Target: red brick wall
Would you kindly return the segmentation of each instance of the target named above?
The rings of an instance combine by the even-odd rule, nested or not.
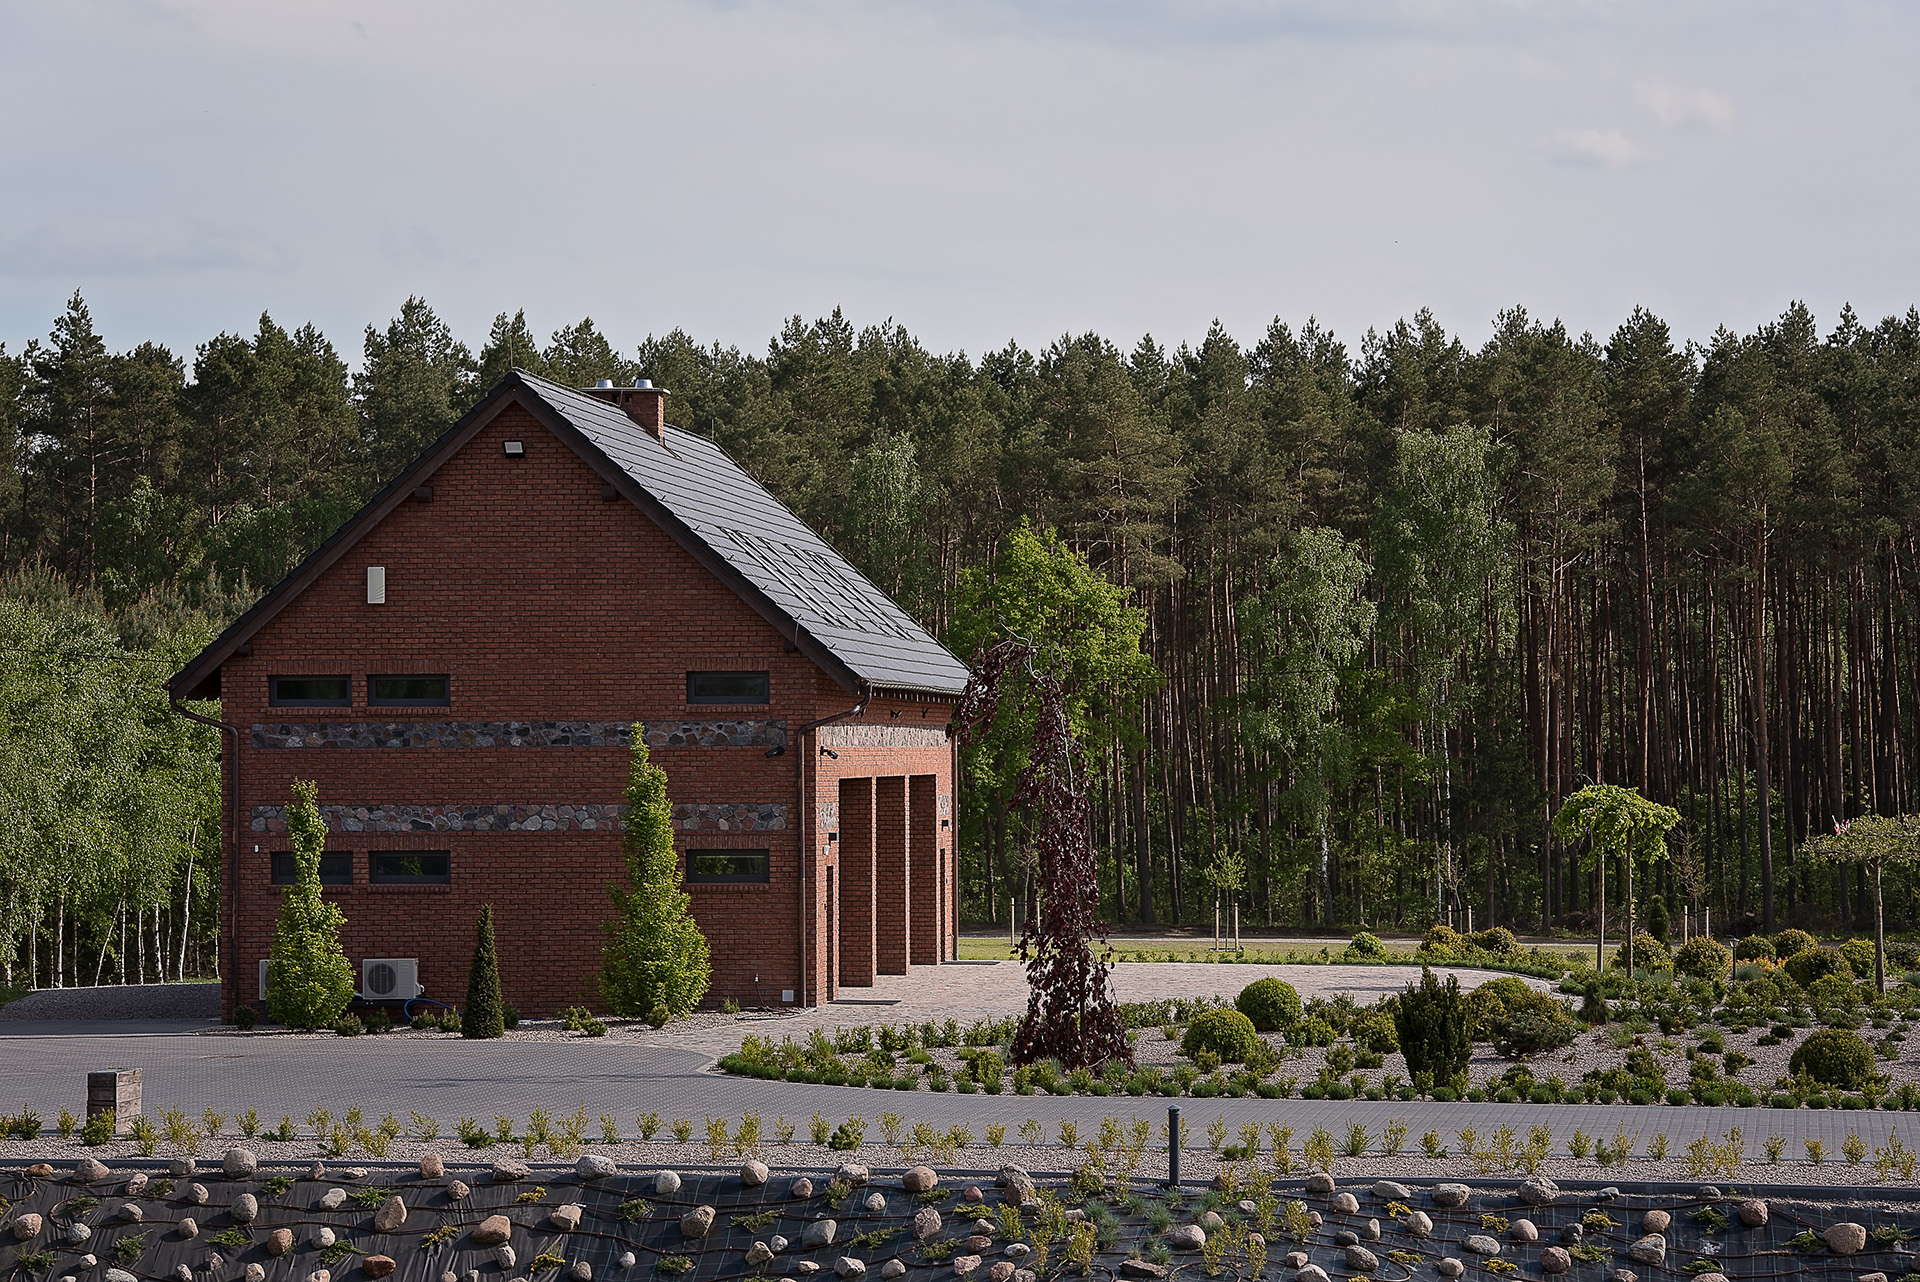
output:
[[[879,974],[903,975],[907,974],[913,888],[910,882],[908,862],[907,776],[891,775],[875,779],[876,968]]]
[[[257,959],[267,953],[279,895],[268,879],[271,852],[286,849],[284,836],[251,831],[253,807],[286,805],[292,779],[315,778],[323,805],[613,804],[622,800],[629,756],[625,747],[254,748],[248,738],[254,724],[416,721],[785,720],[788,732],[856,701],[629,503],[602,500],[600,476],[517,406],[509,406],[432,476],[433,500],[402,504],[252,638],[252,654],[231,659],[222,671],[222,718],[240,725],[242,848],[228,945],[241,1001],[257,996]],[[595,999],[603,924],[614,915],[604,887],[624,877],[618,831],[334,833],[331,848],[354,851],[356,885],[328,889],[348,916],[343,938],[349,957],[416,957],[429,995],[461,1003],[479,905],[493,903],[506,998],[528,1014]],[[768,883],[688,886],[715,965],[710,998],[779,1005],[784,989],[811,1003],[825,999],[826,867],[816,802],[867,749],[846,749],[837,763],[792,744],[772,759],[761,746],[655,747],[674,803],[784,805],[785,825],[775,831],[679,831],[679,848],[769,849]],[[367,851],[450,850],[453,880],[446,886],[367,885]],[[704,669],[769,670],[770,705],[688,705],[684,673]],[[268,676],[301,673],[350,673],[354,705],[346,708],[269,708]],[[368,673],[449,673],[451,707],[368,708]],[[950,709],[903,700],[875,700],[861,722],[945,725]],[[386,567],[387,604],[366,604],[366,567]],[[802,989],[801,923],[809,925],[810,972]],[[503,458],[502,439],[527,440],[525,460]],[[807,771],[807,815],[799,812],[799,771]]]

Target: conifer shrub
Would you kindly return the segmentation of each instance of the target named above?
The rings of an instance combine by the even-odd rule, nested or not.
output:
[[[1354,934],[1345,951],[1350,956],[1357,958],[1378,960],[1388,956],[1388,950],[1378,937],[1365,931]]]
[[[1711,937],[1701,935],[1689,940],[1674,954],[1673,967],[1678,974],[1704,980],[1724,980],[1732,973],[1734,959],[1730,951]]]
[[[1740,939],[1734,950],[1735,961],[1770,960],[1775,956],[1773,942],[1766,935],[1753,934]]]
[[[1799,953],[1818,948],[1818,942],[1810,933],[1798,929],[1790,928],[1780,932],[1773,937],[1774,956],[1783,961]]]
[[[1790,1060],[1790,1070],[1796,1077],[1804,1070],[1817,1084],[1850,1090],[1864,1085],[1873,1072],[1874,1061],[1871,1046],[1855,1032],[1839,1029],[1824,1029],[1809,1035],[1794,1052]]]
[[[1463,936],[1445,924],[1437,924],[1426,932],[1420,950],[1440,959],[1452,958],[1460,953],[1466,942]]]
[[[1815,981],[1825,976],[1836,975],[1851,978],[1853,970],[1839,949],[1816,947],[1797,952],[1787,958],[1784,968],[1789,976],[1803,989],[1810,990]]]
[[[1450,975],[1442,985],[1425,965],[1419,986],[1409,986],[1400,996],[1393,1011],[1398,1041],[1412,1074],[1429,1073],[1433,1081],[1446,1081],[1466,1071],[1472,1048],[1470,1017],[1466,996],[1461,992],[1456,976]]]
[[[1528,988],[1523,997],[1505,1002],[1497,1016],[1492,1018],[1489,1039],[1500,1053],[1509,1058],[1520,1059],[1562,1048],[1572,1043],[1584,1026],[1564,1004],[1550,995]]]
[[[1647,931],[1664,945],[1669,945],[1671,936],[1671,918],[1669,909],[1664,896],[1656,895],[1652,899],[1647,916]]]
[[[476,926],[476,939],[471,963],[465,1010],[460,1028],[462,1036],[469,1039],[495,1039],[503,1037],[506,1025],[501,994],[491,905],[482,905]]]
[[[1519,955],[1520,947],[1517,939],[1510,929],[1500,926],[1495,926],[1475,933],[1468,937],[1472,946],[1492,955],[1503,957]]]
[[[1841,944],[1838,950],[1847,962],[1855,978],[1863,980],[1872,978],[1875,972],[1875,949],[1872,941],[1865,939],[1851,939]]]
[[[1855,983],[1850,977],[1839,974],[1828,974],[1816,979],[1807,990],[1808,998],[1816,1008],[1849,1008],[1857,1003],[1860,995]]]
[[[631,890],[610,884],[607,892],[619,911],[619,919],[608,924],[600,984],[608,1009],[619,1016],[644,1017],[657,1026],[694,1010],[706,992],[712,975],[708,946],[690,911],[690,896],[682,889],[664,770],[650,762],[643,725],[634,725],[622,844]]]
[[[1193,1059],[1203,1052],[1211,1052],[1223,1062],[1244,1063],[1261,1049],[1262,1043],[1252,1021],[1238,1010],[1210,1010],[1197,1015],[1188,1025],[1181,1042],[1181,1054]]]
[[[355,995],[355,975],[339,941],[345,915],[322,895],[318,870],[327,832],[317,806],[317,786],[311,781],[295,781],[287,814],[290,847],[295,868],[295,881],[284,889],[268,966],[268,1014],[273,1021],[295,1029],[310,1030],[334,1026]]]
[[[1632,941],[1633,963],[1635,970],[1667,970],[1673,967],[1672,954],[1665,944],[1648,931],[1640,931],[1634,935]],[[1612,969],[1625,970],[1627,965],[1627,949],[1621,948],[1615,952],[1608,965]]]
[[[1508,1001],[1523,1001],[1530,991],[1528,985],[1518,977],[1504,976],[1480,984],[1467,995],[1467,1005],[1470,1037],[1477,1041],[1490,1041],[1493,1020],[1502,1014]]]
[[[1301,1020],[1303,1007],[1296,989],[1285,981],[1270,977],[1257,980],[1242,989],[1235,1002],[1236,1008],[1250,1020],[1256,1030],[1262,1032],[1283,1031],[1292,1027]]]

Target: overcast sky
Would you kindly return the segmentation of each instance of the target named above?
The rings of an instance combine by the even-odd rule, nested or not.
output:
[[[1044,344],[1065,331],[1197,342],[1215,316],[1248,342],[1272,319],[1319,318],[1350,342],[1423,306],[1476,343],[1511,304],[1604,335],[1643,303],[1691,338],[1751,327],[1804,298],[1828,326],[1846,301],[1871,320],[1920,302],[1920,5],[1852,3],[1407,3],[1126,0],[566,3],[1,0],[0,337],[15,352],[80,288],[115,348],[153,337],[183,354],[218,330],[249,330],[263,308],[288,325],[313,320],[354,360],[364,329],[419,293],[476,347],[495,312],[522,307],[539,334],[589,314],[624,349],[671,327],[759,351],[784,317],[843,308],[859,324],[895,318],[938,350]]]

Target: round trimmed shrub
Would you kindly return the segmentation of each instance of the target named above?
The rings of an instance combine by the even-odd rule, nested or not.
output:
[[[1772,960],[1775,954],[1772,941],[1762,934],[1752,934],[1740,940],[1734,950],[1735,961]]]
[[[1836,1029],[1824,1029],[1809,1036],[1793,1053],[1789,1067],[1796,1076],[1803,1070],[1821,1085],[1851,1090],[1863,1085],[1872,1074],[1874,1061],[1871,1046],[1855,1032]]]
[[[1520,951],[1518,940],[1510,930],[1504,927],[1496,926],[1475,933],[1469,937],[1473,946],[1485,952],[1504,957],[1517,955]]]
[[[1695,978],[1710,980],[1724,980],[1732,973],[1734,959],[1729,950],[1711,938],[1703,935],[1689,940],[1674,954],[1673,965],[1677,973]]]
[[[1840,974],[1829,974],[1816,979],[1807,991],[1809,1000],[1818,1008],[1836,1007],[1851,1008],[1859,999],[1859,993],[1853,980]]]
[[[1238,1010],[1213,1010],[1201,1013],[1189,1023],[1181,1043],[1181,1053],[1191,1059],[1203,1051],[1211,1051],[1223,1062],[1243,1063],[1257,1052],[1262,1043],[1252,1021]]]
[[[1443,924],[1437,924],[1428,931],[1423,938],[1422,950],[1436,957],[1445,958],[1456,956],[1462,949],[1466,941],[1461,935],[1450,927]]]
[[[1671,951],[1652,934],[1643,931],[1635,933],[1632,939],[1634,969],[1669,970],[1674,966]],[[1622,948],[1615,952],[1608,965],[1612,969],[1625,970],[1627,963],[1626,949]]]
[[[1249,1020],[1257,1031],[1284,1031],[1299,1022],[1303,1011],[1301,1000],[1295,988],[1281,979],[1270,977],[1257,980],[1243,988],[1235,1000],[1236,1009]]]
[[[1527,988],[1522,998],[1505,1002],[1501,1011],[1491,1018],[1490,1040],[1501,1054],[1511,1059],[1520,1059],[1565,1047],[1573,1042],[1584,1026],[1563,1003],[1549,995]]]
[[[1796,954],[1818,948],[1818,941],[1809,933],[1800,929],[1789,928],[1778,933],[1772,938],[1774,957],[1784,960]]]
[[[1784,967],[1788,974],[1801,988],[1810,990],[1813,983],[1823,976],[1836,975],[1851,977],[1852,969],[1839,949],[1817,947],[1795,953],[1786,960]]]
[[[1387,1011],[1371,1009],[1361,1013],[1351,1021],[1348,1031],[1355,1044],[1366,1051],[1382,1054],[1390,1053],[1399,1050],[1397,1032],[1392,1017]]]
[[[1855,978],[1864,980],[1873,977],[1875,964],[1875,949],[1871,940],[1861,939],[1851,939],[1840,945],[1838,950],[1846,960]]]
[[[1382,941],[1376,936],[1367,932],[1359,932],[1352,937],[1346,951],[1351,956],[1370,959],[1380,959],[1388,956],[1388,951]]]
[[[1329,1047],[1338,1039],[1338,1033],[1327,1020],[1319,1016],[1313,1016],[1304,1019],[1286,1031],[1289,1044],[1298,1047]]]
[[[1505,976],[1481,983],[1467,995],[1468,1031],[1474,1041],[1490,1041],[1494,1021],[1503,1015],[1509,1005],[1526,1002],[1531,989],[1523,980],[1514,976]]]

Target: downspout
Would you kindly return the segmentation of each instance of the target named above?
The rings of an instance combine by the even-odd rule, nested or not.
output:
[[[950,720],[947,730],[949,740],[951,781],[950,786],[951,834],[947,856],[948,889],[952,896],[947,908],[943,910],[942,933],[946,938],[947,960],[957,960],[957,931],[958,905],[960,894],[958,872],[959,841],[961,832],[961,801],[960,750],[954,724]]]
[[[807,806],[806,769],[812,758],[806,749],[807,733],[830,723],[862,715],[873,697],[873,690],[869,683],[862,682],[860,701],[849,709],[803,724],[794,731],[793,738],[797,755],[798,833],[799,874],[798,881],[799,934],[797,942],[800,978],[797,1005],[807,1006],[807,985],[808,973],[806,941],[809,925],[812,881],[807,862],[809,837],[813,827]]]
[[[237,915],[239,852],[242,835],[240,816],[240,769],[239,734],[237,725],[203,716],[184,707],[173,691],[169,689],[170,708],[177,714],[232,736],[232,799],[231,803],[233,840],[230,854],[227,881],[222,897],[228,901],[223,928],[232,932],[223,951],[223,987],[227,989],[231,1009],[238,1008],[238,978],[240,967],[237,951],[238,922]]]

